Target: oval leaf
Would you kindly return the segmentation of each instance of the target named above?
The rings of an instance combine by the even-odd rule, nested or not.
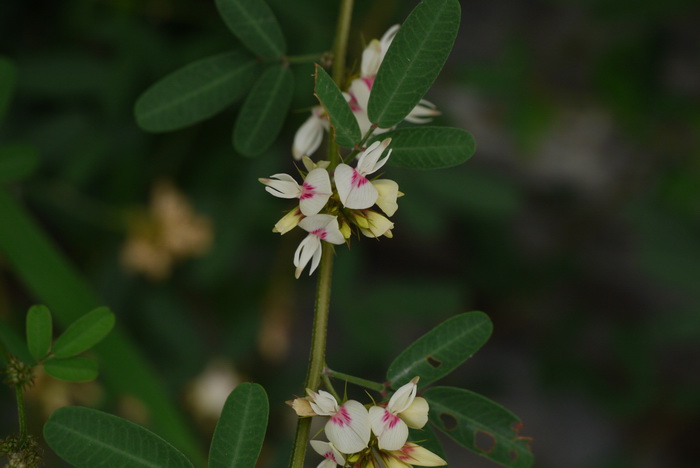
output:
[[[460,5],[458,0],[423,0],[410,14],[395,36],[379,69],[371,91],[368,106],[368,115],[371,122],[375,123],[381,128],[390,128],[402,121],[420,101],[437,77],[443,66],[453,46],[460,23]]]
[[[55,342],[53,348],[53,355],[57,358],[64,358],[73,356],[83,352],[89,349],[100,341],[110,332],[114,325],[115,319],[114,314],[106,307],[98,307],[85,315],[76,321],[67,329],[63,332]]]
[[[52,317],[48,308],[43,305],[34,305],[29,309],[26,319],[26,334],[28,350],[34,359],[38,361],[46,357],[50,350],[52,339]]]
[[[406,127],[375,136],[369,141],[382,140],[388,137],[393,138],[390,147],[393,151],[387,164],[399,167],[414,169],[440,169],[454,166],[468,161],[474,154],[476,145],[473,137],[470,133],[462,129],[447,127]]]
[[[13,94],[16,82],[16,67],[11,61],[4,57],[0,56],[0,123],[6,112]]]
[[[32,146],[24,144],[14,144],[0,148],[0,183],[20,180],[25,178],[33,173],[38,164],[38,158],[36,149]]]
[[[315,79],[315,94],[319,101],[326,111],[330,119],[330,123],[335,129],[336,141],[338,145],[345,147],[350,148],[360,141],[362,137],[360,129],[356,119],[348,103],[340,90],[332,79],[323,68],[316,64]]]
[[[534,458],[530,448],[531,438],[520,435],[522,421],[502,406],[476,393],[463,389],[448,387],[435,387],[427,390],[423,395],[428,401],[430,408],[429,416],[431,423],[461,445],[502,465],[513,468],[528,468],[533,464]]]
[[[264,72],[247,97],[242,107],[234,127],[233,138],[233,144],[237,151],[246,156],[255,156],[261,153],[271,146],[279,133],[285,120],[291,101],[294,84],[293,75],[287,66],[271,66]]]
[[[192,463],[180,452],[167,442],[148,430],[125,419],[96,410],[82,407],[64,407],[55,411],[44,426],[44,438],[53,451],[63,459],[77,468],[193,468]]]
[[[427,385],[447,375],[479,349],[488,339],[492,331],[492,324],[487,315],[482,312],[474,311],[455,316],[443,322],[411,344],[392,362],[387,372],[387,378],[391,383],[392,387],[396,388],[408,382],[415,376],[420,376],[420,385]]]
[[[250,383],[242,383],[236,387],[227,399],[216,427],[212,440],[209,457],[209,468],[254,468],[264,440],[268,420],[269,406],[267,396],[262,386]]]
[[[239,99],[248,91],[258,72],[258,62],[246,53],[235,51],[198,60],[168,75],[153,85],[140,96],[135,105],[135,117],[140,127],[147,131],[156,132],[170,131],[191,125],[213,116]]]
[[[98,368],[97,363],[94,359],[78,356],[63,359],[53,358],[47,359],[44,363],[44,371],[53,377],[61,380],[77,382],[82,382],[94,380],[98,375]]]
[[[286,53],[286,44],[278,22],[267,4],[264,0],[216,0],[216,4],[222,18],[229,29],[247,48],[259,56],[267,60],[277,60]]]

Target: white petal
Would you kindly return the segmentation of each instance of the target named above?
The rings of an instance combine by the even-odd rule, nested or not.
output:
[[[416,444],[408,442],[400,450],[391,452],[391,455],[406,463],[410,463],[412,465],[431,467],[436,466],[443,466],[447,464],[447,462],[437,455],[422,447]]]
[[[268,178],[257,179],[265,185],[266,191],[275,196],[281,198],[297,198],[301,193],[301,188],[291,175],[285,174],[275,174]]]
[[[323,119],[318,116],[316,112],[312,112],[312,115],[300,126],[295,135],[293,143],[292,152],[295,159],[299,160],[303,156],[313,154],[318,148],[322,141],[324,128]]]
[[[401,25],[397,24],[389,28],[385,33],[380,40],[381,47],[382,51],[381,60],[383,60],[385,54],[392,42]]]
[[[427,123],[431,121],[433,117],[441,114],[440,110],[437,110],[435,105],[429,101],[422,99],[412,110],[404,120],[409,122],[418,124]]]
[[[300,221],[299,226],[308,232],[312,232],[320,229],[324,229],[335,220],[337,221],[336,217],[332,215],[326,214],[317,214],[312,216],[307,217]]]
[[[304,217],[298,207],[289,212],[284,216],[276,223],[274,227],[273,232],[277,232],[281,234],[284,234],[292,229],[297,226],[300,220]]]
[[[334,178],[336,186],[341,202],[346,208],[355,209],[365,209],[370,207],[376,202],[378,195],[377,191],[367,178],[354,169],[347,165],[343,164],[339,164],[335,169]]]
[[[318,266],[320,262],[322,254],[322,248],[318,248],[320,249],[315,250],[312,258],[311,265],[309,269],[309,276],[313,273]]]
[[[372,81],[367,78],[357,78],[352,81],[350,86],[348,90],[349,94],[355,99],[356,103],[362,110],[366,111],[370,95]]]
[[[390,156],[392,150],[389,150],[383,159],[379,159],[391,142],[391,138],[386,138],[380,142],[376,141],[358,156],[357,169],[363,175],[372,174],[383,166]]]
[[[338,405],[336,399],[329,393],[323,390],[319,390],[317,393],[307,388],[307,393],[310,398],[310,404],[315,413],[322,416],[333,416],[338,410]]]
[[[345,460],[342,454],[334,447],[332,443],[316,440],[311,440],[310,443],[312,447],[318,454],[322,456],[326,459],[336,463],[328,466],[345,465]]]
[[[362,54],[361,65],[361,77],[372,77],[376,75],[382,60],[382,46],[379,40],[373,39],[364,50]]]
[[[388,409],[377,406],[372,406],[369,411],[369,417],[372,431],[377,437],[380,449],[391,450],[398,450],[405,444],[408,437],[408,427],[399,417],[391,413]]]
[[[414,400],[417,390],[417,380],[415,378],[408,383],[402,386],[393,394],[388,403],[387,408],[391,413],[397,414],[408,408]]]
[[[424,427],[428,420],[429,406],[427,400],[421,397],[415,397],[415,398],[408,408],[399,413],[398,415],[410,428],[419,429]]]
[[[319,213],[331,196],[331,187],[330,178],[326,169],[322,168],[316,168],[309,172],[301,188],[301,192],[299,196],[300,202],[300,210],[306,216],[311,216]]]
[[[365,135],[369,130],[372,125],[370,121],[366,110],[364,109],[353,110],[353,112],[359,127],[362,135]],[[382,133],[388,131],[388,129],[375,129],[374,134]]]
[[[313,234],[309,234],[299,245],[295,252],[293,262],[296,267],[295,276],[298,279],[302,271],[311,259],[315,256],[317,251],[321,252],[321,242],[319,238]]]
[[[378,179],[371,182],[373,186],[377,189],[378,197],[376,202],[377,206],[389,216],[393,216],[398,208],[397,200],[399,192],[398,185],[395,181],[387,179]]]
[[[370,232],[362,232],[368,237],[379,237],[383,235],[387,237],[392,237],[390,230],[394,228],[394,224],[390,220],[379,213],[368,209],[365,213],[368,226],[366,230]]]
[[[367,409],[360,403],[353,400],[349,400],[339,407],[338,411],[327,423],[325,427],[325,433],[331,443],[340,451],[347,454],[356,453],[366,448],[370,438],[370,427]]]

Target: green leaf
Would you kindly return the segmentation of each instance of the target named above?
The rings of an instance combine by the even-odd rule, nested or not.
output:
[[[447,375],[479,349],[488,339],[492,331],[492,324],[486,313],[474,311],[452,317],[443,322],[411,344],[392,362],[387,372],[387,378],[395,389],[406,383],[416,376],[420,376],[420,385],[427,385]]]
[[[134,111],[137,122],[142,129],[153,132],[164,132],[188,126],[213,116],[239,99],[248,91],[258,72],[258,62],[245,52],[235,51],[213,56],[196,61],[168,75],[154,84],[142,94],[136,102]]]
[[[390,146],[392,153],[388,163],[395,166],[413,169],[438,169],[450,167],[463,163],[470,159],[475,151],[475,141],[470,133],[462,129],[447,127],[409,127],[402,128],[375,136],[369,141],[382,140],[388,137],[393,138]]]
[[[255,85],[243,104],[234,127],[233,138],[234,147],[242,154],[250,157],[259,155],[272,145],[280,131],[285,120],[292,98],[294,83],[293,75],[287,66],[276,65],[268,68],[262,75]]]
[[[37,151],[33,146],[24,144],[14,144],[0,148],[0,183],[10,182],[23,179],[33,173],[38,163]]]
[[[26,319],[26,335],[28,348],[33,358],[38,361],[44,358],[50,351],[52,340],[52,317],[48,308],[43,305],[34,305],[29,309]]]
[[[61,334],[55,342],[53,348],[53,353],[56,358],[64,358],[74,356],[89,349],[99,342],[110,332],[114,325],[115,319],[114,314],[105,306],[94,309],[76,321]]]
[[[82,407],[63,407],[54,412],[44,426],[44,438],[53,451],[64,460],[77,468],[193,468],[192,463],[180,452],[167,442],[152,432],[125,419],[93,409]]]
[[[411,13],[398,31],[390,46],[380,67],[373,85],[368,104],[368,115],[371,122],[375,123],[381,128],[390,128],[402,121],[420,101],[437,77],[443,66],[451,50],[456,37],[460,21],[460,5],[458,0],[423,0]]]
[[[82,382],[94,380],[98,374],[98,366],[95,359],[79,356],[64,359],[52,358],[47,359],[44,363],[44,371],[53,377],[61,380],[77,382]]]
[[[425,391],[423,395],[428,401],[430,406],[429,420],[438,428],[461,445],[502,465],[513,468],[528,468],[533,464],[534,458],[529,445],[531,439],[520,434],[522,421],[502,406],[476,393],[463,389],[448,387],[434,387]]]
[[[0,123],[5,115],[14,91],[17,73],[14,64],[7,58],[0,56]]]
[[[251,51],[266,60],[277,60],[286,53],[286,44],[278,22],[267,4],[264,0],[216,0],[216,4],[224,22],[234,35]]]
[[[209,460],[209,468],[254,468],[262,446],[265,435],[268,420],[269,406],[267,396],[262,386],[251,383],[242,383],[236,387],[227,399],[216,427],[211,444]]]
[[[316,63],[315,80],[315,94],[319,101],[326,111],[330,119],[330,123],[335,129],[336,141],[338,145],[345,147],[350,148],[360,141],[362,137],[360,129],[356,119],[351,109],[339,88],[325,70]]]

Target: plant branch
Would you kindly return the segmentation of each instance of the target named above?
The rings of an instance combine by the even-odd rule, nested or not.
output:
[[[351,383],[385,394],[387,388],[384,384],[368,380],[339,372],[326,368],[324,372],[327,375],[333,378],[344,380]]]

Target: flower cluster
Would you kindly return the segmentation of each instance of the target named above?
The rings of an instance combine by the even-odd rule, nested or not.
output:
[[[399,25],[394,25],[384,34],[380,40],[374,39],[367,45],[362,54],[360,75],[351,81],[347,90],[344,94],[357,121],[362,134],[364,135],[369,131],[371,124],[367,113],[369,98],[377,73],[387,51],[399,29]],[[312,108],[310,117],[303,123],[297,131],[293,142],[292,151],[294,158],[298,160],[305,155],[311,155],[316,151],[322,142],[324,133],[329,131],[328,117],[322,106],[316,106]],[[432,118],[440,113],[431,102],[423,99],[409,114],[404,120],[413,123],[420,124],[429,122]],[[373,133],[380,134],[392,129],[376,128]]]
[[[302,159],[306,172],[302,172],[303,182],[300,186],[291,175],[280,173],[258,180],[266,186],[265,190],[276,197],[300,200],[298,207],[290,211],[276,223],[273,232],[285,233],[298,226],[309,233],[299,245],[294,255],[295,275],[297,279],[310,261],[309,275],[319,266],[322,253],[322,241],[338,245],[345,243],[351,237],[354,226],[364,236],[375,238],[382,236],[392,237],[393,223],[385,216],[371,208],[376,204],[387,216],[392,216],[398,208],[397,198],[402,195],[396,182],[386,179],[371,180],[367,177],[382,168],[390,156],[392,149],[387,149],[392,139],[388,138],[374,143],[359,154],[355,168],[345,164],[339,164],[333,171],[333,185],[328,169],[329,161],[312,162],[307,156]]]
[[[348,400],[341,404],[329,393],[322,390],[315,392],[307,389],[308,397],[296,399],[292,405],[299,416],[325,416],[330,417],[324,429],[328,442],[317,440],[310,440],[311,445],[317,453],[324,457],[318,468],[333,468],[338,465],[359,468],[372,468],[384,466],[390,468],[404,468],[414,466],[442,466],[447,464],[443,459],[426,449],[412,442],[408,442],[409,428],[420,429],[427,423],[429,406],[424,398],[416,396],[418,376],[411,381],[398,389],[385,405],[373,405],[368,409],[358,401]]]

